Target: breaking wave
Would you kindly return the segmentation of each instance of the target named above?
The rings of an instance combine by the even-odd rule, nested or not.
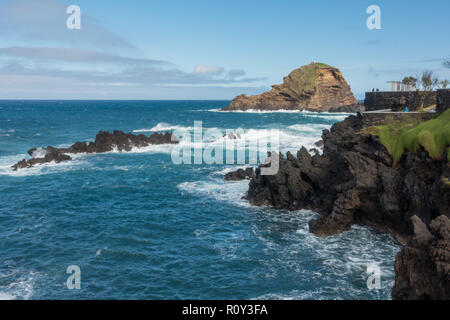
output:
[[[178,125],[173,125],[166,123],[158,123],[157,125],[151,128],[147,129],[145,128],[141,129],[133,130],[134,133],[156,132],[161,131],[182,130],[192,130],[195,128],[193,127],[186,127]]]
[[[27,275],[23,276],[3,287],[0,286],[0,300],[28,300],[32,298],[33,293],[33,289],[36,276],[36,272],[31,272]],[[3,278],[0,276],[0,280]]]

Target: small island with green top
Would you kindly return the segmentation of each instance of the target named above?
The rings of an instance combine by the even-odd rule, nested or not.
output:
[[[345,79],[339,69],[323,63],[314,62],[310,64],[294,70],[284,79],[283,84],[273,85],[271,90],[261,94],[252,96],[240,95],[233,99],[229,105],[223,111],[269,110],[301,110],[325,112],[331,111],[338,112],[349,112],[358,111],[360,106],[353,94],[350,87]]]

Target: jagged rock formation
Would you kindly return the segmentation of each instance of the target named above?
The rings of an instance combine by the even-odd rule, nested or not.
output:
[[[15,172],[19,169],[28,168],[30,168],[36,165],[41,164],[52,162],[59,163],[65,161],[69,161],[73,159],[71,157],[56,150],[51,149],[47,148],[47,152],[44,157],[30,158],[32,159],[26,160],[24,159],[20,161],[11,167]]]
[[[256,176],[250,183],[247,198],[253,205],[267,205],[282,209],[295,210],[305,208],[315,210],[322,214],[320,218],[310,222],[310,231],[320,236],[326,236],[348,230],[353,223],[369,225],[383,232],[392,232],[401,243],[405,243],[412,232],[411,217],[416,214],[427,224],[438,215],[450,215],[450,190],[445,178],[450,176],[450,166],[447,159],[437,160],[431,159],[426,151],[422,149],[415,153],[406,153],[395,166],[392,157],[376,136],[361,132],[364,126],[362,115],[348,117],[344,122],[336,123],[330,130],[323,131],[323,155],[310,155],[304,147],[298,152],[296,158],[288,152],[286,157],[279,155],[280,167],[279,172],[273,176],[261,176],[259,167],[256,171]]]
[[[267,205],[289,210],[310,209],[320,212],[320,217],[309,222],[310,232],[320,236],[327,236],[348,230],[352,224],[361,224],[370,226],[380,231],[392,233],[400,243],[407,246],[398,254],[396,261],[396,283],[392,293],[393,299],[449,299],[450,261],[450,236],[449,226],[450,206],[450,166],[449,162],[450,148],[445,151],[440,159],[434,159],[421,147],[414,153],[410,152],[404,153],[398,163],[394,163],[392,157],[377,137],[361,129],[370,124],[359,114],[334,125],[331,129],[323,132],[323,155],[310,155],[304,147],[298,152],[296,157],[289,153],[285,156],[272,154],[272,158],[279,156],[279,172],[273,176],[262,176],[258,167],[255,177],[250,182],[247,198],[253,205]]]
[[[321,63],[312,63],[293,71],[285,78],[283,84],[272,86],[272,90],[259,95],[251,96],[241,95],[232,100],[229,106],[222,110],[226,111],[247,110],[251,109],[262,110],[277,110],[281,109],[294,110],[329,111],[330,109],[339,110],[338,108],[347,107],[341,110],[351,111],[359,110],[360,106],[358,102],[353,95],[349,86],[338,69]]]
[[[51,146],[38,150],[35,148],[29,150],[28,153],[32,158],[28,160],[23,159],[11,167],[14,171],[25,168],[30,168],[38,164],[53,162],[58,163],[73,160],[68,154],[93,153],[100,153],[109,152],[115,150],[129,152],[134,147],[142,148],[150,145],[167,144],[175,144],[179,142],[177,138],[172,133],[154,133],[148,137],[142,134],[136,135],[116,130],[112,133],[101,131],[97,134],[94,142],[87,143],[85,142],[77,142],[68,148],[55,148]],[[44,153],[44,157],[39,157],[40,153]]]
[[[414,230],[414,236],[408,245],[403,248],[397,255],[395,264],[396,280],[392,292],[393,299],[433,299],[450,300],[450,221],[447,216],[443,215],[431,221],[428,228],[416,215],[411,218]]]
[[[255,173],[253,168],[249,167],[245,169],[239,169],[235,171],[230,172],[226,174],[225,173],[224,180],[229,181],[236,181],[250,179],[255,177]]]

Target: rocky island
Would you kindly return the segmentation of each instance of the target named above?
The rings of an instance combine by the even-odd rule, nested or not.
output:
[[[50,146],[39,149],[35,148],[28,150],[28,154],[32,157],[29,160],[23,159],[11,167],[14,171],[25,168],[30,168],[36,165],[53,162],[58,163],[72,160],[69,154],[82,154],[101,153],[110,152],[116,149],[119,151],[127,152],[131,151],[133,147],[142,148],[150,145],[171,144],[175,144],[179,143],[178,139],[171,133],[160,133],[156,132],[148,137],[142,134],[136,135],[129,133],[125,133],[122,131],[114,130],[113,133],[101,131],[97,134],[94,142],[87,143],[85,142],[77,142],[68,148],[57,148]]]
[[[358,102],[351,91],[350,87],[339,70],[331,66],[321,63],[315,63],[315,62],[292,71],[284,80],[282,85],[273,85],[270,91],[258,95],[250,96],[242,95],[238,96],[231,101],[230,105],[223,109],[223,111],[267,110],[301,110],[325,112],[329,111],[336,112],[351,112],[359,110],[360,106]]]
[[[288,152],[285,157],[280,154],[271,154],[271,158],[279,156],[279,172],[274,176],[261,175],[261,167],[271,165],[265,164],[255,170],[255,175],[251,180],[246,198],[251,204],[291,210],[310,209],[319,213],[320,217],[309,222],[310,232],[322,237],[344,232],[354,224],[367,225],[381,232],[391,233],[404,247],[397,256],[395,265],[396,281],[392,293],[393,299],[450,299],[450,153],[450,109],[440,115],[428,120],[417,121],[407,115],[396,121],[387,118],[383,121],[368,114],[359,113],[333,125],[332,129],[323,131],[323,154],[312,155],[303,147],[295,156]]]

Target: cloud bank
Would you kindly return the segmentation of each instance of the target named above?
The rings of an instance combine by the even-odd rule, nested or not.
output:
[[[221,87],[226,92],[230,92],[229,88],[245,87],[260,91],[257,86],[251,87],[252,84],[266,79],[262,77],[245,77],[246,73],[241,69],[225,70],[222,66],[195,65],[192,72],[182,71],[175,63],[161,59],[148,58],[136,47],[128,41],[100,26],[82,10],[82,30],[67,30],[65,22],[68,16],[66,12],[67,5],[57,0],[8,0],[0,8],[0,44],[0,81],[9,85],[0,90],[0,98],[11,98],[32,97],[41,98],[44,92],[53,92],[47,98],[63,96],[84,99],[83,94],[90,91],[93,96],[96,88],[100,97],[106,94],[114,96],[120,87],[123,96],[128,92],[133,96],[141,97],[144,93],[147,99],[149,92],[158,92],[158,98],[161,92],[172,92],[177,88],[185,92],[190,88],[205,88],[205,92],[215,88],[216,93]],[[45,86],[53,89],[45,91]]]

